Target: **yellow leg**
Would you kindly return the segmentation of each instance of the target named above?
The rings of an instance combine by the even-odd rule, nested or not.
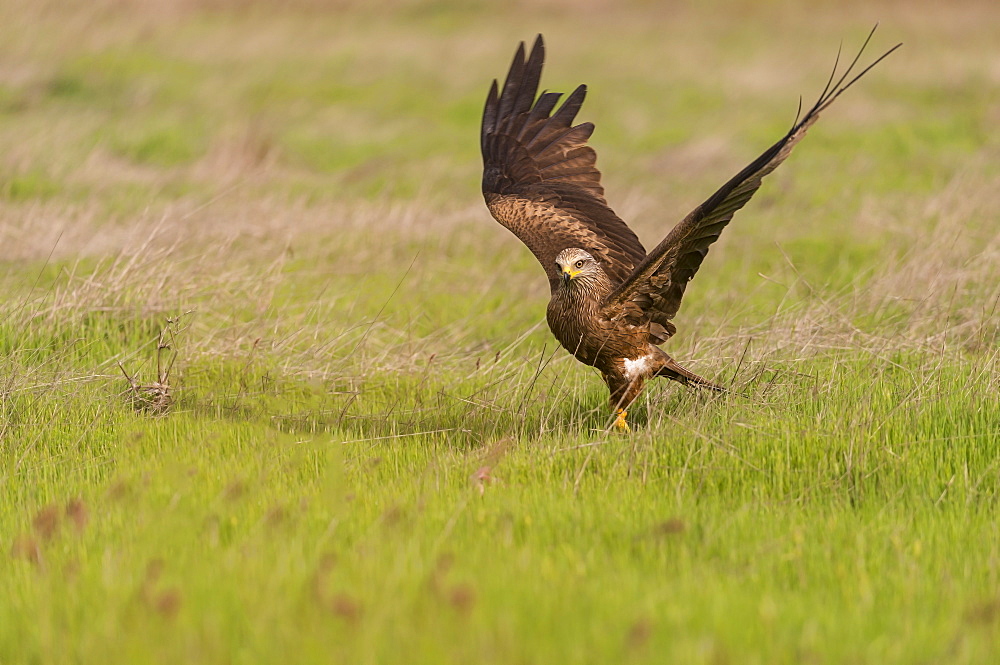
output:
[[[615,429],[622,433],[630,433],[630,428],[626,420],[627,414],[627,410],[618,408],[616,411],[617,417],[613,425]]]

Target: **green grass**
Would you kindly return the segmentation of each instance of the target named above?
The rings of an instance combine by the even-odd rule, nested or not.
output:
[[[663,8],[647,3],[578,6],[557,0],[503,10],[486,3],[317,4],[306,0],[280,10],[263,3],[205,2],[161,12],[108,2],[6,8],[10,27],[0,44],[0,488],[0,662],[699,663],[985,663],[1000,656],[1000,325],[996,112],[989,58],[1000,13],[988,3],[936,8],[731,3]],[[591,89],[580,120],[592,120],[609,200],[648,245],[787,128],[798,97],[818,93],[841,38],[848,53],[879,18],[875,48],[907,44],[835,104],[714,246],[681,309],[670,353],[735,390],[718,398],[656,383],[630,411],[633,434],[609,436],[606,390],[595,372],[566,356],[545,328],[543,273],[516,239],[489,219],[478,192],[477,118],[490,79],[503,74],[517,40],[545,32],[550,53],[543,87],[564,90],[585,81]],[[172,329],[169,413],[136,410],[120,366],[142,386],[157,381],[157,338]]]

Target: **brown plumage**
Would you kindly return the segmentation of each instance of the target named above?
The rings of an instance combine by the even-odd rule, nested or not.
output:
[[[684,383],[722,391],[721,387],[683,368],[658,347],[677,331],[672,321],[678,310],[687,284],[696,273],[708,251],[738,209],[743,208],[760,186],[762,179],[780,165],[823,111],[845,90],[900,45],[889,50],[852,79],[846,80],[874,33],[874,28],[853,62],[838,79],[835,69],[818,101],[779,140],[687,216],[648,254],[632,230],[614,213],[605,200],[594,150],[586,144],[594,130],[593,123],[573,124],[587,91],[582,84],[556,109],[561,93],[544,92],[537,96],[544,59],[544,43],[540,34],[526,60],[523,41],[517,50],[502,90],[494,79],[485,104],[481,132],[481,148],[484,162],[483,193],[491,214],[527,246],[545,269],[552,291],[546,321],[559,342],[579,360],[600,370],[611,394],[611,404],[618,414],[616,426],[627,430],[624,411],[651,377],[662,376]]]

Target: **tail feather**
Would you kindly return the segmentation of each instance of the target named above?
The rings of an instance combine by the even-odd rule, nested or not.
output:
[[[664,366],[656,372],[655,376],[662,376],[679,382],[685,385],[690,385],[710,389],[719,392],[727,392],[727,389],[694,373],[678,364],[675,360],[667,356]]]

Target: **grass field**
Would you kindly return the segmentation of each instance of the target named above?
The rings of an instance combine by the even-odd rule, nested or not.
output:
[[[16,2],[1,0],[0,45],[0,663],[985,663],[1000,660],[1000,82],[997,3],[725,2],[670,4],[647,2],[365,2]],[[652,247],[679,219],[786,130],[799,102],[819,94],[841,40],[850,54],[878,20],[872,54],[902,41],[906,45],[836,103],[724,234],[690,287],[668,350],[696,371],[738,389],[716,398],[660,381],[632,409],[633,433],[609,435],[606,390],[597,374],[559,350],[543,322],[548,287],[531,254],[489,217],[479,193],[478,117],[491,78],[504,75],[516,43],[544,32],[549,52],[543,87],[565,91],[585,81],[591,92],[579,119],[596,122],[595,145],[611,204]],[[170,386],[170,409],[136,408],[160,377]]]

